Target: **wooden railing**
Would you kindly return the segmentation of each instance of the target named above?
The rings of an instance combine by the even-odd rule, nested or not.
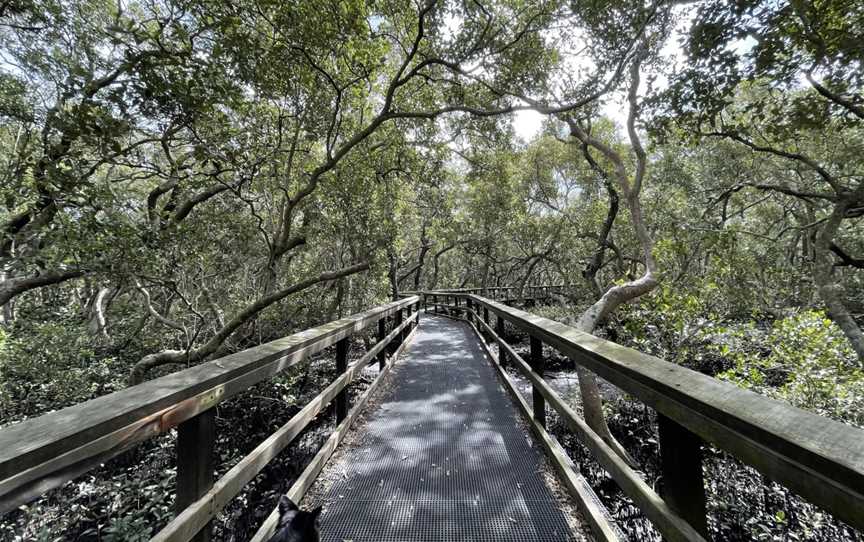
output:
[[[524,301],[547,299],[555,295],[561,296],[566,295],[572,288],[565,285],[525,285],[523,286],[504,286],[473,288],[447,289],[430,291],[425,293],[424,302],[428,301],[433,306],[437,303],[438,297],[447,294],[474,294],[490,299],[502,301],[506,303]],[[410,295],[417,295],[425,292],[405,292]]]
[[[701,448],[705,442],[730,453],[855,528],[864,531],[864,431],[791,406],[688,369],[590,335],[569,326],[476,295],[436,291],[424,293],[424,304],[464,316],[482,339],[483,334],[498,346],[497,357],[488,352],[498,365],[503,378],[531,417],[535,431],[547,439],[555,440],[545,432],[546,407],[548,403],[667,540],[706,540],[707,528]],[[657,410],[663,495],[658,495],[628,464],[622,460],[544,380],[544,343]],[[597,515],[594,506],[557,442],[543,442],[600,540],[617,539],[617,535]],[[530,336],[530,358],[527,363],[502,337],[505,321]],[[511,363],[532,382],[532,406],[527,406],[502,367]],[[495,329],[490,324],[490,314],[495,316]]]
[[[419,320],[419,297],[413,296],[172,374],[27,421],[0,430],[0,515],[86,472],[144,440],[178,427],[176,518],[152,540],[208,540],[210,535],[209,523],[233,497],[334,400],[337,428],[288,493],[298,503],[342,438],[351,422],[409,339]],[[335,344],[337,370],[342,374],[292,418],[214,484],[213,479],[213,450],[215,442],[215,405],[307,359],[314,354]],[[347,386],[366,366],[377,359],[380,367],[379,376],[349,411]],[[378,342],[356,362],[348,367],[348,338],[376,324]],[[255,538],[263,541],[276,524],[276,513],[270,515]],[[386,323],[392,321],[389,332]]]

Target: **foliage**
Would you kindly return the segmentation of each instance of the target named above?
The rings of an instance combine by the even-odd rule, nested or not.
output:
[[[645,236],[661,282],[652,292],[624,305],[596,330],[599,335],[830,417],[862,426],[864,338],[864,124],[862,4],[848,0],[619,3],[584,1],[344,0],[322,8],[321,1],[213,0],[25,0],[0,6],[0,427],[127,387],[129,376],[154,377],[366,309],[412,289],[562,283],[572,287],[570,296],[535,312],[572,325],[598,298],[646,273]],[[56,539],[70,525],[81,535],[128,540],[154,532],[171,506],[170,436],[65,487],[15,517],[30,538]],[[771,537],[819,521],[816,512],[758,500],[753,489],[735,512],[714,507],[719,537]],[[314,370],[256,388],[268,406],[244,400],[224,405],[224,413],[264,430],[324,379]],[[651,421],[623,399],[607,409],[610,424],[629,443],[653,452]],[[244,495],[217,528],[247,533],[242,504],[269,502],[279,489],[276,475]],[[250,435],[225,427],[223,469],[265,433]],[[545,115],[539,135],[524,139],[510,113],[529,108]],[[640,162],[647,166],[634,207],[620,187],[636,182]],[[759,518],[741,531],[729,525],[751,508]],[[710,468],[733,480],[729,458],[719,456]],[[643,83],[628,104],[620,103],[635,73]],[[842,531],[827,519],[814,536],[830,537]],[[67,521],[59,519],[63,498],[74,501]],[[118,488],[146,499],[111,498]],[[762,482],[746,472],[739,478],[761,489]],[[282,464],[278,474],[289,478],[296,466]],[[632,132],[624,124],[628,107],[635,118]]]
[[[113,356],[110,352],[92,343],[86,331],[73,317],[65,321],[19,323],[0,350],[0,418],[5,423],[35,416],[104,395],[125,387],[125,375],[129,365]]]
[[[864,423],[864,374],[853,362],[855,356],[838,327],[820,311],[803,311],[792,316],[775,321],[768,332],[758,332],[751,326],[738,329],[725,340],[732,344],[720,344],[713,346],[734,361],[734,367],[718,375],[743,387],[784,400],[796,406],[861,427]]]

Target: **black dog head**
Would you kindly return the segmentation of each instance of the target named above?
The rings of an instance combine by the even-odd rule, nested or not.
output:
[[[318,517],[321,511],[321,506],[310,512],[300,510],[291,499],[284,495],[279,500],[279,521],[275,533],[269,542],[319,542]]]

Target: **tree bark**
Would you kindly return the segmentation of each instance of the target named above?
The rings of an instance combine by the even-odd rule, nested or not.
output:
[[[391,299],[394,301],[398,300],[399,296],[399,289],[397,273],[398,271],[398,259],[393,248],[391,246],[388,250],[388,256],[389,266],[388,273],[391,289]]]
[[[96,293],[90,306],[88,322],[88,329],[91,334],[106,341],[110,340],[107,330],[106,320],[104,311],[106,298],[110,292],[110,288],[102,287]]]
[[[425,225],[422,229],[421,238],[421,245],[418,258],[418,263],[414,278],[414,290],[416,291],[420,289],[420,282],[425,261],[426,256],[432,245],[431,244],[426,236],[426,228]]]
[[[447,246],[436,252],[433,258],[433,275],[431,283],[429,286],[430,289],[434,289],[437,287],[439,275],[439,259],[442,255],[456,247],[456,244],[452,244]]]
[[[826,307],[829,315],[842,331],[858,358],[859,365],[864,364],[864,335],[843,301],[844,296],[842,286],[838,284],[833,275],[834,266],[831,251],[833,240],[837,233],[848,208],[848,202],[839,202],[834,208],[831,214],[820,231],[815,238],[814,248],[813,278],[820,296]]]
[[[0,306],[6,305],[10,300],[16,296],[31,290],[45,286],[61,283],[71,279],[83,276],[86,272],[79,269],[74,269],[70,270],[56,270],[44,271],[37,275],[30,277],[5,279],[0,286]]]
[[[601,178],[608,194],[609,204],[607,215],[599,233],[595,252],[583,271],[583,276],[597,295],[602,295],[602,290],[597,280],[596,275],[602,266],[605,249],[609,246],[609,237],[619,210],[619,195],[607,172],[596,162],[591,154],[587,143],[582,144],[582,153],[593,169]]]
[[[584,148],[591,147],[599,151],[612,165],[611,176],[616,182],[631,216],[634,231],[641,247],[645,272],[641,277],[611,288],[607,291],[581,315],[576,325],[581,331],[592,334],[598,325],[622,304],[653,290],[659,282],[656,264],[653,255],[653,241],[645,225],[639,196],[647,165],[647,157],[635,128],[635,123],[638,112],[637,93],[639,85],[639,69],[643,55],[639,53],[630,68],[630,86],[628,94],[629,110],[627,125],[628,135],[635,158],[635,170],[632,176],[628,175],[623,157],[614,149],[585,132],[577,122],[570,121],[571,134],[581,142]],[[586,423],[611,447],[623,458],[632,465],[636,462],[610,432],[602,411],[602,397],[593,373],[579,366],[577,370]]]

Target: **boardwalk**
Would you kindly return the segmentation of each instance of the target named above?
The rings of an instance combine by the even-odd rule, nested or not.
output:
[[[327,496],[326,512],[322,516],[322,538],[325,542],[452,541],[564,541],[574,539],[558,505],[537,472],[541,463],[539,454],[517,422],[518,413],[499,382],[476,337],[466,325],[440,317],[424,316],[419,331],[407,354],[397,364],[388,390],[370,415],[358,446],[346,453],[341,462],[333,467],[348,474],[337,478]]]

